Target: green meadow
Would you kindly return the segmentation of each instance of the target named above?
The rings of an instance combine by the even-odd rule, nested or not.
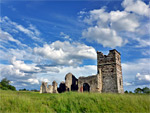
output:
[[[97,113],[98,112],[117,112],[121,113],[123,112],[138,113],[136,112],[145,113],[149,113],[150,111],[150,95],[142,94],[109,94],[89,93],[85,93],[69,92],[58,94],[39,94],[39,92],[32,92],[10,91],[0,90],[0,113],[11,112],[16,112],[20,113],[25,112],[37,112],[35,113],[42,112],[56,113],[55,112],[61,113],[65,112],[70,113],[91,112]]]

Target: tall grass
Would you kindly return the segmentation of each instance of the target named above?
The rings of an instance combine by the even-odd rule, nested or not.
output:
[[[58,113],[62,112],[66,112],[70,113],[70,112],[74,113],[79,112],[133,112],[137,113],[138,112],[142,113],[146,112],[149,113],[150,111],[150,96],[148,95],[122,94],[107,94],[89,93],[85,93],[69,92],[58,94],[40,94],[37,92],[26,92],[10,91],[6,91],[0,90],[0,112],[20,112],[18,113],[25,112],[58,112]]]

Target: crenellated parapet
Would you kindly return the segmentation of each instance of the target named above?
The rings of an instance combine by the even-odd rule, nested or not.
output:
[[[102,52],[98,52],[97,50],[97,65],[101,65],[105,64],[116,63],[120,64],[121,63],[117,61],[120,61],[120,54],[117,50],[113,49],[115,50],[110,50],[108,55],[104,55]]]

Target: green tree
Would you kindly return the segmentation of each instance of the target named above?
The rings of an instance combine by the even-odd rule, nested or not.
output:
[[[8,78],[5,78],[1,80],[1,84],[3,87],[7,87],[9,85],[10,81],[8,80],[6,79]]]
[[[5,78],[1,80],[0,85],[0,89],[5,90],[11,90],[16,91],[16,88],[8,83],[10,83],[9,79],[8,81],[7,78]]]
[[[130,94],[132,94],[132,91],[129,91]]]
[[[142,89],[141,88],[137,88],[133,91],[136,93],[142,93]]]
[[[0,90],[2,87],[2,85],[0,81]]]
[[[128,93],[127,89],[124,93]]]
[[[10,85],[8,85],[8,89],[15,91],[16,91],[16,88],[14,86]]]
[[[23,88],[25,89],[19,89],[19,91],[27,91],[27,89]]]
[[[31,91],[36,92],[40,92],[36,89],[32,89]]]
[[[150,89],[148,87],[144,87],[142,90],[143,94],[144,93],[150,94]]]

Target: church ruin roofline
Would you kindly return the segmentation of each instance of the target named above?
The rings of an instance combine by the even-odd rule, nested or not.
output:
[[[57,83],[55,80],[51,83]]]
[[[74,75],[70,72],[65,75],[71,74]]]
[[[121,55],[120,52],[119,52],[115,49],[111,50],[110,49],[108,55],[106,55],[105,55],[101,52],[97,51],[97,54],[99,54],[104,57],[110,56],[109,55],[110,54],[114,52],[114,51],[118,53],[120,55]]]
[[[65,75],[68,76],[74,75],[70,72]]]
[[[87,77],[83,76],[82,76],[77,79],[84,79],[96,77],[98,75],[91,75],[89,76],[85,76]]]
[[[115,49],[111,50],[109,50],[109,53],[115,51],[120,55],[121,55],[120,52],[119,52]]]

